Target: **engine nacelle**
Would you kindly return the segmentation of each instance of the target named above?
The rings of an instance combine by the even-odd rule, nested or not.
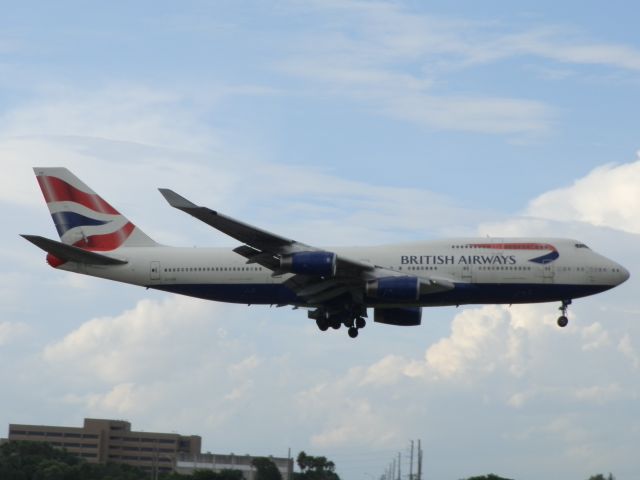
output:
[[[280,261],[280,268],[284,271],[292,273],[310,275],[334,276],[336,271],[336,254],[331,252],[298,252],[287,256],[282,257]]]
[[[409,301],[418,300],[420,292],[420,281],[417,277],[407,276],[399,276],[395,277],[385,277],[367,282],[366,287],[366,292],[367,296],[379,299],[393,301]]]
[[[404,307],[400,308],[374,308],[374,322],[400,326],[417,326],[421,324],[421,317],[422,309],[419,307]]]

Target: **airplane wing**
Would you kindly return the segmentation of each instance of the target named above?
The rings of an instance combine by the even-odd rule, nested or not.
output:
[[[258,263],[280,274],[273,261],[274,256],[286,255],[298,252],[309,251],[323,251],[319,249],[247,224],[208,208],[197,205],[169,189],[158,189],[171,206],[187,213],[241,242],[247,244],[234,250],[254,263]],[[339,256],[337,260],[339,272],[344,274],[371,271],[376,267],[367,263]]]
[[[171,206],[185,212],[245,244],[233,250],[248,259],[248,263],[257,263],[273,271],[274,276],[289,273],[282,269],[282,258],[294,254],[304,252],[324,252],[330,255],[334,254],[300,242],[269,232],[234,219],[209,208],[197,205],[169,189],[158,189]],[[354,300],[363,300],[365,282],[387,277],[406,276],[404,273],[340,255],[335,255],[335,271],[333,275],[296,274],[284,282],[310,305],[321,305],[347,293],[351,293]],[[426,293],[451,289],[454,285],[446,279],[430,279],[421,286],[421,293]]]

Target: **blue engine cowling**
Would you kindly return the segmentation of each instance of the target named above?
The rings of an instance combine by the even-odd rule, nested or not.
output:
[[[298,252],[281,258],[280,263],[281,269],[287,272],[299,274],[329,276],[334,276],[336,271],[336,254],[331,252]]]
[[[366,285],[366,294],[371,297],[384,300],[395,301],[411,301],[418,300],[420,291],[420,281],[417,277],[407,276],[400,276],[396,277],[386,277],[370,281]]]
[[[374,308],[374,322],[400,326],[417,326],[421,324],[421,317],[422,309],[419,307],[404,307],[400,308]]]

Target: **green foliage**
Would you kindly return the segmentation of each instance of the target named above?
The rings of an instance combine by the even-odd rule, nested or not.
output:
[[[264,457],[257,457],[252,460],[252,464],[256,469],[256,473],[255,480],[282,480],[282,476],[279,470],[276,465],[271,459]]]
[[[603,474],[600,474],[594,475],[589,478],[589,480],[615,480],[615,478],[610,472],[606,478]]]
[[[324,456],[310,456],[303,451],[298,454],[297,463],[302,472],[294,474],[294,480],[340,480],[340,478],[335,472],[335,466],[334,462],[330,461]]]
[[[0,446],[0,479],[5,480],[148,480],[148,474],[140,469],[126,465],[116,464],[90,464],[63,450],[57,449],[46,443],[36,442],[17,441],[6,443]]]
[[[502,477],[501,477],[492,473],[487,475],[481,476],[476,476],[468,478],[467,480],[512,480],[514,479],[510,479]]]
[[[43,442],[16,442],[6,442],[0,446],[0,480],[147,480],[151,477],[147,471],[127,465],[114,463],[100,464],[88,463],[72,454]],[[159,475],[161,480],[243,480],[242,471],[226,469],[219,472],[208,470],[196,470],[192,475],[183,475],[173,472]],[[340,480],[333,471],[334,465],[323,457],[308,457],[309,466],[305,476],[300,480]],[[253,462],[256,472],[255,480],[283,480],[276,465],[269,458],[256,458]]]
[[[192,474],[179,474],[174,472],[166,474],[160,476],[161,480],[243,480],[242,472],[238,470],[224,469],[222,471],[218,472],[211,470],[204,469],[202,470],[197,470]]]

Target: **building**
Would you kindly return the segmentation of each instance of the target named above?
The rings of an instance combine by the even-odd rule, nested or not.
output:
[[[110,462],[127,464],[155,472],[168,472],[174,470],[177,457],[181,454],[197,455],[201,451],[201,436],[185,436],[174,433],[133,432],[128,421],[86,418],[83,427],[68,427],[9,424],[9,441],[17,441],[21,440],[46,442],[56,447],[64,448],[69,452],[83,458],[92,463],[103,463]]]
[[[175,469],[176,473],[186,474],[190,474],[197,470],[213,470],[217,472],[228,469],[233,470],[238,470],[242,472],[245,480],[254,480],[256,471],[251,462],[257,457],[246,455],[222,454],[205,453],[207,454],[191,454],[181,453],[177,458]],[[276,466],[280,472],[283,480],[291,480],[293,476],[293,459],[281,457],[268,457]]]

